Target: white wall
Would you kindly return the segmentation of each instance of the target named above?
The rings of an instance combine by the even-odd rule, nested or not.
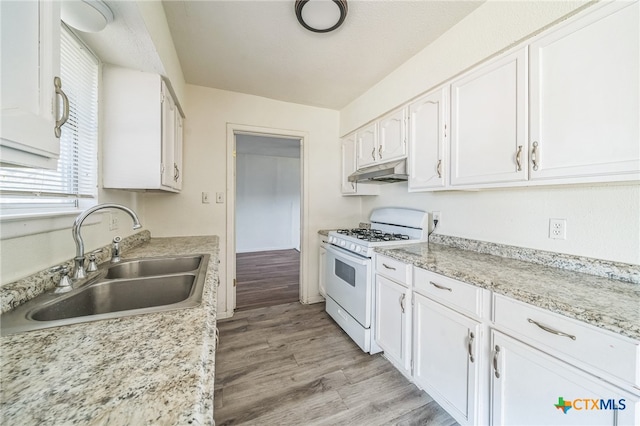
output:
[[[227,158],[233,154],[226,149],[227,123],[232,123],[280,129],[290,129],[307,133],[305,151],[311,161],[302,165],[309,190],[305,195],[310,213],[308,219],[302,226],[302,238],[307,244],[302,247],[302,285],[308,287],[310,296],[319,294],[317,284],[318,230],[353,225],[357,225],[361,214],[361,201],[357,198],[345,198],[340,195],[340,152],[338,138],[338,112],[330,110],[277,101],[254,96],[191,85],[186,85],[186,95],[187,103],[184,140],[184,170],[183,191],[179,194],[144,194],[146,218],[153,236],[202,235],[214,234],[220,236],[221,259],[220,268],[221,285],[218,292],[218,313],[230,312],[226,305],[226,288],[234,277],[228,277],[226,269],[226,204],[201,204],[201,192],[227,192]]]
[[[70,216],[64,229],[21,237],[1,240],[0,245],[0,281],[2,285],[9,283],[63,262],[75,257],[75,244],[72,236],[71,229],[75,216]],[[109,211],[118,212],[119,222],[119,230],[109,231],[107,215],[103,215],[102,222],[82,226],[81,233],[85,246],[85,253],[109,244],[116,235],[124,237],[134,233],[131,220],[126,213],[116,210]],[[98,199],[100,203],[110,202],[122,204],[131,208],[137,213],[142,225],[146,228],[144,210],[137,194],[121,191],[101,190]]]
[[[367,217],[373,208],[383,206],[406,206],[441,212],[442,218],[437,230],[441,234],[636,264],[640,264],[640,188],[639,184],[586,186],[564,186],[471,191],[408,194],[404,183],[383,186],[380,197],[363,197],[363,218]],[[585,2],[507,2],[490,0],[433,43],[404,64],[341,111],[341,134],[345,134],[391,109],[410,100],[462,72],[480,61],[508,48],[573,13]],[[549,218],[565,218],[567,222],[567,240],[553,240],[548,238]]]
[[[236,157],[236,253],[299,248],[300,232],[300,159],[296,158],[246,154],[238,153]]]

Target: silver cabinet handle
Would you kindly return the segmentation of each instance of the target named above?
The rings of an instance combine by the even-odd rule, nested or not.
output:
[[[180,174],[179,168],[178,167],[176,163],[174,163],[174,181],[178,181]]]
[[[472,363],[474,362],[473,349],[473,343],[475,336],[473,332],[470,332],[469,336],[468,345],[468,350],[470,362]]]
[[[355,190],[356,189],[355,184],[354,182],[351,182],[352,189]]]
[[[384,263],[383,262],[383,266],[387,269],[392,270],[396,270],[396,268],[388,265]]]
[[[533,142],[533,147],[531,155],[531,159],[533,166],[533,171],[537,171],[539,167],[538,150],[539,145],[537,141]]]
[[[452,289],[448,287],[443,286],[430,281],[430,284],[437,288],[442,290],[446,290],[452,292]]]
[[[376,160],[375,153],[375,146],[372,150],[372,153],[371,154],[374,161]]]
[[[215,333],[215,348],[217,351],[219,344],[219,330],[216,326]]]
[[[378,154],[380,159],[382,159],[382,153],[383,147],[381,144],[378,149]]]
[[[404,314],[405,312],[405,308],[404,304],[406,296],[406,294],[404,293],[400,296],[399,301],[402,313]]]
[[[60,96],[62,100],[62,107],[63,111],[61,116],[58,120],[57,117],[55,123],[54,131],[56,138],[61,138],[61,128],[67,121],[69,117],[69,102],[68,98],[62,89],[62,85],[60,77],[54,77],[54,82],[55,92],[56,96]]]
[[[521,161],[522,147],[523,149],[522,145],[519,145],[517,150],[516,157],[517,171],[521,171],[522,169]]]
[[[528,317],[528,322],[534,324],[543,330],[549,333],[564,337],[567,337],[573,340],[576,340],[576,336],[565,333],[551,328],[529,318]]]
[[[436,171],[439,178],[442,178],[441,169],[442,159],[438,160]]]
[[[496,378],[500,378],[500,373],[498,367],[498,358],[500,350],[500,348],[497,344],[495,347],[495,350],[493,358],[493,363],[494,373]]]

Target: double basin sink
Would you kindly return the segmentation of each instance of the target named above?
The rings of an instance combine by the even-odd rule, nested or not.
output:
[[[195,255],[143,258],[126,260],[116,264],[107,264],[100,267],[96,276],[91,278],[84,284],[67,293],[57,295],[51,290],[0,316],[0,324],[2,335],[79,323],[141,314],[161,312],[197,306],[201,303],[209,255]]]

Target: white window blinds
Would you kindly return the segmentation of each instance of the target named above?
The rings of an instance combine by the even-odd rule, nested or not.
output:
[[[61,70],[60,74],[63,89],[69,99],[69,119],[62,128],[60,154],[57,171],[25,168],[0,168],[0,199],[2,215],[21,213],[66,210],[78,208],[81,198],[95,198],[97,191],[97,148],[98,126],[98,62],[94,55],[63,26],[61,34]]]

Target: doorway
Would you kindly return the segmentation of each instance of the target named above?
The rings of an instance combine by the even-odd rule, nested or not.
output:
[[[235,225],[236,287],[235,310],[242,310],[287,303],[300,300],[301,196],[301,139],[260,134],[235,134]]]

